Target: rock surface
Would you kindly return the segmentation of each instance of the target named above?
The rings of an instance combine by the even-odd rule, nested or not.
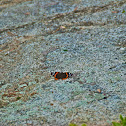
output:
[[[112,121],[119,121],[119,114],[126,116],[126,60],[126,0],[114,0],[116,1],[108,0],[62,0],[46,0],[1,0],[0,5],[0,69],[0,126],[16,125],[25,126],[25,125],[44,126],[68,126],[69,123],[75,123],[79,125],[85,123],[89,126],[110,126]],[[73,77],[66,80],[56,80],[49,74],[56,71],[69,72],[73,73]]]

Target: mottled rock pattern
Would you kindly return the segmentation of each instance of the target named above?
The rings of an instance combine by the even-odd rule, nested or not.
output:
[[[0,126],[15,125],[19,125],[23,126],[27,125],[60,126],[66,126],[70,123],[80,124],[85,123],[89,126],[110,126],[112,121],[119,119],[119,114],[126,116],[126,71],[125,73],[126,65],[126,16],[126,0],[106,0],[108,1],[102,0],[97,1],[95,0],[63,0],[65,1],[57,0],[46,0],[1,0],[0,3],[0,71]],[[49,74],[52,72],[60,71],[73,73],[73,77],[66,80],[61,80],[55,81],[53,77]]]

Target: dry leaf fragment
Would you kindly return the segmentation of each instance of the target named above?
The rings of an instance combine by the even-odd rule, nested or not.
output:
[[[101,93],[101,89],[97,89],[98,92]]]
[[[74,12],[79,8],[77,7],[75,7],[74,10]]]
[[[52,103],[49,105],[53,106],[55,104]]]
[[[118,11],[112,11],[112,13],[118,13]]]
[[[30,12],[26,12],[25,15],[30,15]]]
[[[65,29],[67,27],[63,26],[60,26],[60,29]]]

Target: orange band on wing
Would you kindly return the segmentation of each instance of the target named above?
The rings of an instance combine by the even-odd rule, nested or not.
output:
[[[56,79],[56,75],[60,72],[56,72],[54,76]]]
[[[66,78],[68,78],[68,73],[66,71]]]
[[[55,80],[58,80],[56,77]]]
[[[66,78],[61,79],[64,80],[68,78]]]

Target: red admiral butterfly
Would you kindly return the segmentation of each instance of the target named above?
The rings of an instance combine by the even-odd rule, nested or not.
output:
[[[55,80],[61,79],[64,80],[72,76],[74,74],[72,74],[68,72],[63,72],[65,73],[61,72],[51,72],[51,76],[52,74],[55,78]]]

